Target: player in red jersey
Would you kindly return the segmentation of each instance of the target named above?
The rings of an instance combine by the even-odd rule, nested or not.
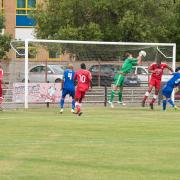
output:
[[[149,82],[149,86],[148,91],[145,93],[142,103],[143,108],[145,105],[145,103],[147,99],[153,88],[154,86],[155,88],[155,93],[149,105],[150,105],[150,107],[153,111],[153,105],[157,98],[159,91],[161,87],[161,79],[163,74],[163,70],[166,68],[170,70],[172,73],[173,71],[171,67],[170,67],[165,63],[161,63],[161,61],[157,61],[157,62],[150,65],[148,69],[151,74],[150,80]]]
[[[81,106],[82,100],[85,96],[87,90],[88,91],[89,88],[91,83],[92,77],[90,71],[86,70],[86,66],[83,62],[80,66],[81,68],[80,70],[76,71],[74,78],[76,81],[77,79],[77,86],[75,94],[75,106],[77,110],[78,111],[74,114],[78,114],[80,116],[82,114],[81,110]]]
[[[4,73],[1,65],[0,66],[0,110],[2,110],[2,107],[1,107],[3,100],[2,86],[2,81]]]

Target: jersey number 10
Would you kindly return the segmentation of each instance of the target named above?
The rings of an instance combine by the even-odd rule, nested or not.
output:
[[[83,84],[86,80],[86,76],[84,75],[79,75],[80,79],[80,80]]]

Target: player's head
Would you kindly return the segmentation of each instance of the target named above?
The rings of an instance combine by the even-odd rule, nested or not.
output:
[[[86,67],[85,63],[83,63],[80,65],[81,69],[86,69]]]
[[[159,60],[156,60],[156,64],[159,65],[161,65],[161,60],[157,59]]]
[[[133,53],[129,51],[125,52],[125,54],[123,56],[123,60],[127,59],[128,58],[132,58],[133,57]]]
[[[68,64],[68,69],[74,70],[73,69],[73,64]]]
[[[179,72],[180,74],[180,66],[176,68],[175,72]]]

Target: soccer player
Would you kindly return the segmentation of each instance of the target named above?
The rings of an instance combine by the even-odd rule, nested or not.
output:
[[[79,116],[83,113],[81,111],[82,101],[91,84],[92,77],[90,71],[86,70],[86,66],[83,62],[80,66],[82,68],[76,72],[75,75],[74,79],[77,80],[77,86],[75,94],[75,102],[76,100],[75,106],[77,110],[75,114],[78,114]]]
[[[159,91],[161,87],[161,79],[163,74],[163,70],[166,68],[170,70],[172,73],[173,71],[171,67],[170,67],[165,63],[161,63],[161,61],[159,60],[157,61],[155,62],[157,63],[152,63],[149,67],[148,69],[151,74],[150,80],[149,83],[149,87],[147,91],[144,96],[142,103],[142,107],[145,107],[145,103],[153,88],[154,86],[155,88],[155,93],[149,105],[152,110],[153,110],[153,105],[155,102],[158,96]]]
[[[163,111],[166,111],[166,107],[167,101],[174,109],[178,109],[176,105],[175,107],[175,105],[171,98],[172,93],[174,88],[180,88],[180,67],[177,67],[175,71],[175,74],[174,72],[172,77],[163,88],[162,90],[163,100],[162,107],[163,105]]]
[[[75,94],[75,86],[74,79],[75,71],[73,69],[73,65],[71,64],[69,64],[67,69],[64,72],[64,76],[62,84],[62,96],[60,102],[60,109],[61,107],[60,113],[63,113],[64,103],[65,98],[68,93],[72,98],[72,107],[71,112],[74,112],[75,106],[75,102],[74,98]]]
[[[133,58],[133,54],[129,52],[126,52],[125,55],[125,61],[122,66],[122,67],[119,72],[118,71],[114,77],[114,81],[112,85],[112,89],[111,94],[109,101],[108,101],[112,108],[115,106],[113,104],[115,93],[118,89],[118,95],[119,99],[118,103],[124,105],[126,104],[122,101],[122,96],[124,81],[126,75],[131,72],[133,66],[140,65],[142,62],[142,56],[146,57],[146,53],[145,51],[141,51],[140,50],[139,55],[137,58]]]
[[[2,111],[2,106],[3,98],[2,85],[2,81],[4,73],[1,65],[0,66],[0,111]]]

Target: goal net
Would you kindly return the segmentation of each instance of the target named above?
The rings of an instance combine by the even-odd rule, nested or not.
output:
[[[138,56],[140,50],[146,51],[146,57],[143,57],[142,66],[134,67],[132,72],[126,77],[125,84],[125,91],[124,100],[130,103],[135,103],[140,101],[144,93],[148,83],[148,74],[147,67],[152,63],[158,60],[168,63],[175,70],[176,54],[176,44],[160,43],[142,43],[120,42],[108,42],[86,41],[51,40],[28,39],[24,41],[11,41],[11,47],[15,53],[15,57],[11,64],[14,76],[12,77],[13,81],[13,97],[12,101],[16,103],[23,103],[25,108],[28,108],[30,104],[34,104],[52,102],[57,104],[61,95],[60,88],[61,90],[61,83],[63,76],[63,72],[69,63],[73,64],[75,70],[79,69],[82,62],[84,62],[92,74],[92,83],[94,91],[86,96],[86,102],[102,102],[106,99],[104,97],[106,93],[104,87],[110,90],[113,79],[113,77],[118,69],[119,70],[123,63],[125,51],[132,52],[135,58]]]

